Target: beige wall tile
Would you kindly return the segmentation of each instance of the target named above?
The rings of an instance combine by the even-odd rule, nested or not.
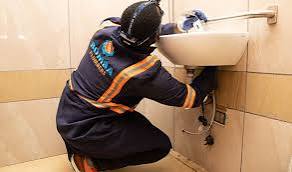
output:
[[[160,59],[163,66],[168,67],[174,67],[174,64],[170,61],[163,55],[162,54],[161,52],[156,49],[153,53],[153,55],[155,55]]]
[[[248,73],[247,82],[247,91],[246,110],[249,112],[259,114],[273,118],[291,122],[292,118],[291,114],[292,112],[291,108],[292,104],[290,98],[292,95],[292,90],[291,86],[292,82],[292,76],[288,75],[284,75],[262,74]]]
[[[100,22],[104,19],[110,16],[120,16],[125,8],[131,4],[139,0],[132,0],[128,1],[120,0],[113,0],[103,1],[89,0],[85,1],[79,0],[70,0],[70,31],[71,35],[70,39],[71,41],[72,67],[77,67],[86,50],[92,35],[98,30]],[[168,1],[162,1],[161,6],[165,12],[164,22],[169,22],[168,11]],[[166,59],[163,56],[159,55],[160,58],[163,63],[168,66],[172,66],[172,64]],[[153,54],[159,54],[157,51]]]
[[[241,150],[242,137],[243,125],[243,112],[232,110],[227,110],[227,121],[226,126],[220,126],[216,124],[212,127],[212,134],[215,139],[215,144],[212,146],[204,146],[204,140],[207,135],[198,135],[194,136],[182,133],[182,129],[187,129],[192,131],[199,126],[197,121],[199,109],[184,110],[180,109],[176,109],[175,114],[175,150],[181,153],[195,162],[199,164],[209,172],[240,172]]]
[[[174,119],[175,123],[174,128],[175,126],[174,138],[175,142],[174,143],[174,150],[178,152],[187,157],[196,163],[197,163],[207,170],[206,166],[203,165],[206,165],[200,162],[206,159],[206,154],[202,152],[208,148],[202,145],[206,144],[204,142],[204,137],[206,137],[206,135],[200,136],[201,135],[191,136],[182,132],[183,129],[196,132],[199,125],[200,125],[198,121],[197,122],[198,117],[201,113],[199,108],[186,110],[182,108],[175,108]]]
[[[47,99],[45,100],[40,100],[19,102],[7,103],[0,103],[0,111],[1,117],[0,124],[2,132],[0,134],[0,150],[1,154],[0,159],[0,166],[4,166],[8,165],[22,162],[46,157],[65,153],[65,150],[63,142],[59,136],[56,129],[56,122],[55,122],[57,107],[59,99]]]
[[[183,68],[175,68],[174,71],[173,77],[177,79],[179,81],[185,83],[189,83],[187,76],[186,70]]]
[[[216,92],[216,98],[217,104],[230,108],[239,110],[244,111],[245,107],[245,99],[246,77],[246,72],[221,71],[218,71],[218,88]],[[178,79],[180,81],[186,83],[191,82],[187,79],[186,74],[186,70],[183,68],[175,68],[175,70],[174,77]]]
[[[291,171],[292,163],[292,124],[287,123],[258,116],[250,114],[246,114],[245,118],[243,148],[242,172],[286,172]]]
[[[65,85],[66,81],[69,77],[70,73],[70,70],[35,70],[31,71],[0,72],[0,102],[6,102],[23,100],[40,99],[46,98],[59,97]]]
[[[216,94],[217,104],[230,108],[236,109],[239,110],[244,111],[245,107],[245,98],[246,78],[246,72],[240,72],[222,71],[218,71],[218,88],[216,92]]]
[[[174,68],[174,72],[173,77],[177,79],[179,81],[183,83],[190,84],[192,80],[193,77],[189,76],[188,77],[187,71],[183,66],[179,66]],[[202,70],[201,66],[200,68],[199,66],[194,72],[194,76],[198,76],[198,75]]]
[[[41,69],[61,69],[70,67],[68,21],[68,0],[57,0],[45,1],[31,0],[27,1],[3,0],[0,3],[0,47],[1,45],[0,54],[1,54],[0,61],[0,71],[22,70]]]
[[[250,0],[250,9],[252,10],[265,8],[267,5],[274,4],[279,4],[279,12],[278,23],[272,26],[268,25],[265,19],[255,19],[250,21],[249,29],[250,33],[249,50],[248,70],[255,72],[278,73],[292,74],[292,70],[291,66],[292,64],[291,55],[290,48],[291,50],[292,29],[291,18],[292,12],[290,6],[292,5],[292,1],[286,0]]]
[[[173,144],[174,138],[173,140],[174,134],[174,123],[173,119],[174,115],[174,108],[170,106],[167,106],[151,100],[147,99],[145,99],[145,110],[144,114],[151,122],[154,125],[160,129],[167,134],[172,142]]]
[[[290,75],[275,75],[275,92],[274,90],[275,95],[273,99],[275,109],[274,114],[274,115],[277,119],[281,119],[287,121],[292,122],[292,108],[291,110],[292,104],[291,98],[292,94],[292,86],[291,88],[292,82],[292,76]]]
[[[274,75],[266,74],[248,73],[247,76],[247,80],[246,101],[246,111],[249,112],[260,114],[272,115],[274,111],[275,104],[274,99],[273,100],[275,93],[274,95],[275,88]]]
[[[222,1],[211,0],[207,1],[203,0],[175,0],[174,3],[174,11],[175,19],[176,21],[180,20],[180,17],[184,12],[189,11],[195,9],[199,9],[204,11],[209,18],[218,17],[220,16],[231,15],[235,13],[247,11],[248,9],[248,1],[246,0],[230,0],[222,2]],[[222,31],[247,31],[247,25],[246,21],[226,21],[222,22],[218,22],[216,23],[208,24],[206,28],[211,30]],[[227,3],[228,4],[228,8],[226,8]]]
[[[144,114],[146,109],[146,99],[143,99],[138,105],[135,109],[135,111],[137,111],[142,114]]]
[[[171,67],[163,67],[173,76],[174,76],[175,68]]]

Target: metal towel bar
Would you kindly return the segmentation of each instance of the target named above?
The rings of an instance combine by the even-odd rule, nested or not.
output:
[[[259,18],[267,18],[268,24],[273,24],[277,23],[278,6],[277,5],[274,5],[270,6],[265,10],[252,11],[246,12],[241,13],[228,16],[217,17],[211,18],[208,19],[207,23],[220,21],[224,20],[237,19],[242,19]],[[190,12],[188,13],[184,14],[186,15],[194,15]]]

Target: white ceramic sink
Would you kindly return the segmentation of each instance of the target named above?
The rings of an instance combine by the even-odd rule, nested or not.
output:
[[[248,32],[193,32],[191,33],[185,33],[169,35],[161,36],[157,44],[159,51],[164,55],[172,62],[177,65],[200,66],[212,66],[233,65],[237,64],[246,49],[248,40]]]

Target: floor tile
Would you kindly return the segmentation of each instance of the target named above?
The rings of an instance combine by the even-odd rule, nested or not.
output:
[[[57,156],[43,159],[24,163],[0,168],[0,172],[13,172],[17,171],[28,172],[53,172],[51,171],[58,172],[73,172],[73,170],[68,160],[67,159],[67,155],[59,155],[61,156]],[[197,167],[194,169],[192,165],[192,168],[191,168],[181,161],[176,158],[170,154],[166,157],[158,162],[150,164],[135,166],[133,166],[121,169],[112,171],[113,172],[168,172],[207,172],[199,167]]]

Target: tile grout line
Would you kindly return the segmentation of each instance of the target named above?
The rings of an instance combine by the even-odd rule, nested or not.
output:
[[[169,13],[168,11],[169,18],[169,22],[171,23],[174,22],[174,0],[168,0],[168,9]]]
[[[236,71],[238,70],[232,70],[220,69],[217,71],[222,72],[229,72],[240,73],[255,74],[271,75],[282,76],[280,75],[288,76],[292,76],[292,72],[291,74],[279,73],[269,72],[271,73],[267,72],[262,72],[248,71],[240,70]],[[184,69],[184,68],[179,67],[175,67],[175,65],[173,68]],[[248,56],[247,58],[246,67],[248,67]],[[173,67],[169,66],[163,66],[166,67],[171,67],[171,68]]]
[[[243,114],[242,129],[241,142],[241,146],[240,155],[241,153],[240,162],[240,172],[242,172],[243,164],[244,141],[245,129],[246,112],[247,96],[247,91],[248,73],[249,56],[249,43],[247,43],[247,49],[246,62],[245,67],[246,65],[245,74],[245,86],[244,91],[245,89],[244,98],[244,106],[243,110],[244,110]],[[250,22],[248,19],[246,22],[246,27],[248,33],[249,31],[249,26]],[[250,6],[250,0],[247,0],[247,9],[249,12]]]
[[[168,22],[171,22],[172,19],[171,14],[171,7],[172,3],[171,5],[171,0],[168,0],[168,14],[169,18],[168,16]]]
[[[244,70],[235,70],[221,69],[219,67],[218,71],[229,72],[247,72]]]
[[[244,140],[245,128],[245,124],[246,114],[244,111],[243,116],[242,130],[242,134],[241,138],[242,138],[241,145],[241,149],[240,153],[241,151],[240,166],[240,172],[242,172],[243,158],[243,154],[244,144]]]
[[[67,0],[67,10],[69,11],[67,11],[68,27],[68,39],[69,43],[68,41],[69,47],[69,60],[70,70],[72,67],[72,60],[71,45],[71,30],[70,15],[70,0]]]
[[[233,110],[245,113],[247,113],[261,117],[269,119],[278,121],[287,123],[292,124],[292,122],[284,120],[271,117],[267,116],[263,115],[265,114],[260,114],[244,110],[242,110],[226,106],[217,104],[217,105],[222,106],[227,109]]]
[[[174,10],[175,4],[175,0],[172,0],[172,21],[175,22],[175,14]]]
[[[173,129],[172,130],[173,134],[172,132],[173,136],[172,135],[173,138],[173,148],[175,145],[175,125],[176,127],[175,120],[175,109],[176,108],[172,107],[172,117],[173,123],[172,121],[173,125],[172,123]]]
[[[74,68],[47,68],[45,69],[27,69],[13,70],[0,71],[0,73],[4,73],[7,72],[5,73],[12,72],[24,72],[39,71],[52,71],[65,70],[63,71],[67,70],[76,69]]]
[[[176,150],[176,126],[175,117],[176,113],[176,109],[174,106],[173,111],[173,143],[174,141],[173,145],[173,149]],[[173,68],[174,74],[175,75],[177,71],[176,68]]]
[[[284,120],[271,117],[266,116],[262,114],[255,113],[246,111],[246,113],[247,113],[257,116],[264,118],[266,118],[272,120],[278,121],[290,124],[292,124],[292,122]]]
[[[261,72],[249,71],[246,73],[258,74],[262,74],[269,75],[267,74],[272,75],[281,75],[292,76],[292,72],[291,74],[286,73],[282,73],[268,72]]]
[[[50,97],[48,98],[44,98],[34,99],[20,100],[13,101],[1,102],[0,103],[1,104],[16,103],[33,101],[45,100],[56,99],[61,97]]]
[[[256,74],[271,75],[275,75],[282,76],[280,75],[287,76],[292,76],[292,72],[291,74],[280,73],[276,73],[270,72],[272,73],[264,72],[260,72],[248,71],[244,71],[238,70],[240,71],[233,70],[235,71],[231,70],[220,69],[217,71],[224,72],[232,72],[237,73],[235,72],[241,73],[239,72],[244,72],[248,74],[248,73],[251,74]],[[248,59],[247,60],[248,62]]]
[[[0,170],[2,168],[10,167],[22,164],[31,162],[35,161],[42,160],[55,157],[65,155],[67,155],[67,153],[62,153],[60,154],[52,155],[45,157],[35,159],[24,161],[17,163],[10,164],[5,166],[0,166]]]
[[[203,167],[191,160],[178,152],[177,152],[174,150],[173,150],[169,153],[170,155],[171,156],[184,165],[188,167],[194,172],[208,172]]]
[[[246,68],[245,72],[248,72],[248,68],[249,56],[249,41],[247,44],[247,51],[246,62],[245,66],[246,64]],[[250,30],[250,28],[249,30],[250,22],[249,20],[246,20],[247,27],[246,27],[248,34]],[[250,0],[247,0],[247,9],[249,12],[250,8]]]

